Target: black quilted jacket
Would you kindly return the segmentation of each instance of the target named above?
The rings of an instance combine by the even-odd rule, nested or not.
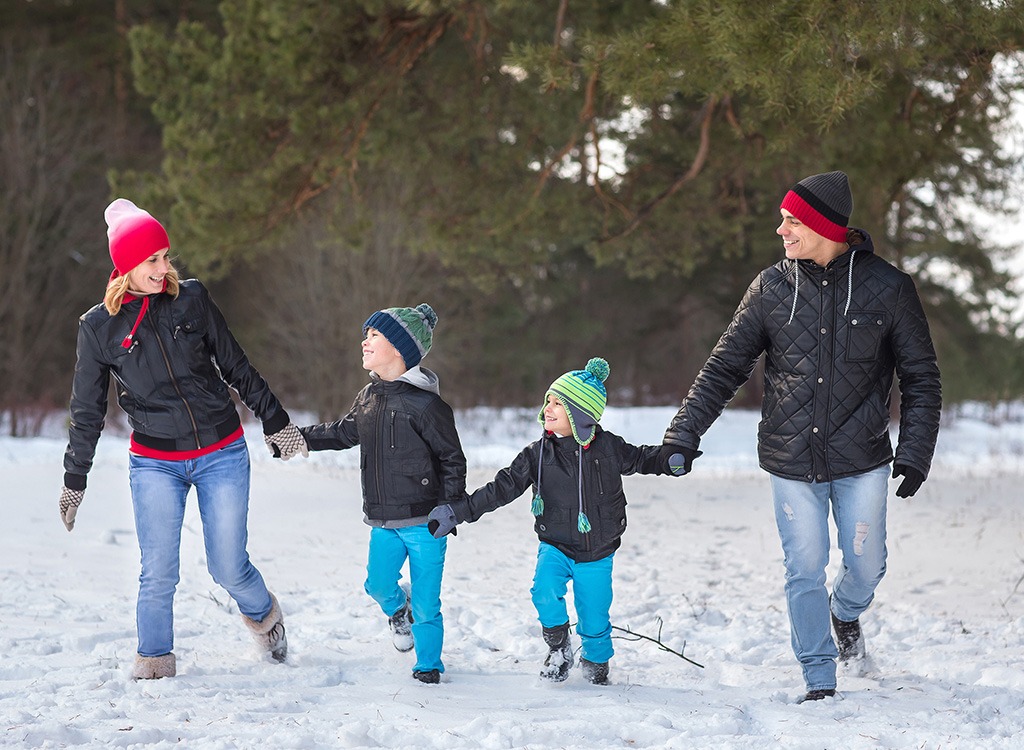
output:
[[[761,272],[751,284],[727,328],[702,369],[666,433],[665,442],[696,448],[701,437],[750,375],[761,353],[765,354],[764,396],[758,434],[760,467],[777,476],[806,481],[829,481],[874,469],[894,459],[889,433],[889,397],[895,371],[901,390],[900,427],[895,461],[928,474],[938,432],[941,401],[940,377],[924,311],[911,277],[875,255],[870,238],[860,230],[852,232],[860,242],[823,268],[810,261],[794,262],[786,259]]]

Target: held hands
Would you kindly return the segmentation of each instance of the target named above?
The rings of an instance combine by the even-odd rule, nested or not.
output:
[[[69,532],[73,529],[78,508],[84,497],[84,490],[73,490],[63,485],[59,500],[59,507],[62,521]]]
[[[892,477],[904,476],[905,477],[895,492],[897,496],[903,498],[907,498],[913,496],[920,488],[925,478],[923,474],[918,470],[905,464],[894,464],[892,472]]]
[[[285,427],[278,431],[269,435],[264,435],[264,439],[273,456],[286,461],[300,453],[304,457],[308,457],[308,447],[304,438],[299,430],[293,423],[289,422]]]
[[[454,535],[458,535],[456,527],[458,520],[455,514],[454,510],[450,504],[445,504],[435,507],[428,515],[428,529],[434,538],[441,538],[450,533]]]
[[[669,475],[681,476],[687,474],[691,471],[693,461],[702,455],[702,451],[696,450],[673,444],[663,444],[659,451],[658,460],[663,472]]]

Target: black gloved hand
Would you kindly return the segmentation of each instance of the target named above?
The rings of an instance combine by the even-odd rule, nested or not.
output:
[[[905,498],[913,496],[919,489],[925,478],[923,474],[918,470],[910,466],[903,464],[894,464],[892,472],[892,477],[904,476],[903,480],[895,492],[898,497]]]
[[[690,472],[693,460],[702,455],[702,451],[692,449],[674,444],[663,444],[659,450],[658,462],[663,472],[668,475],[682,476]]]
[[[456,527],[458,520],[453,508],[449,503],[435,507],[428,515],[428,529],[434,537],[439,539],[450,533],[457,536],[457,531]]]

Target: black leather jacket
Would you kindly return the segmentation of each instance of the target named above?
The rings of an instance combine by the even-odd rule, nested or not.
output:
[[[890,462],[894,458],[889,433],[889,399],[895,371],[901,391],[899,440],[894,462],[911,466],[927,477],[937,438],[941,404],[940,376],[925,314],[911,277],[874,254],[871,239],[860,229],[850,236],[859,241],[824,268],[812,262],[784,260],[761,272],[754,280],[666,432],[665,442],[696,448],[700,438],[751,373],[760,355],[765,353],[764,396],[758,434],[759,465],[776,476],[805,481],[828,481],[862,473]],[[799,265],[798,292],[793,292]]]
[[[426,523],[428,513],[438,505],[452,502],[465,496],[466,464],[451,408],[438,394],[436,374],[417,365],[397,381],[383,381],[376,377],[360,391],[347,415],[339,421],[300,428],[310,450],[340,450],[359,445],[365,520],[369,525],[393,528]]]
[[[625,474],[662,474],[658,460],[659,446],[635,446],[598,426],[596,436],[586,449],[582,449],[582,478],[580,474],[580,446],[572,436],[562,438],[550,434],[526,447],[508,466],[497,473],[493,481],[472,493],[467,499],[452,504],[457,520],[475,522],[485,513],[510,503],[531,487],[543,497],[543,513],[535,518],[535,530],[540,540],[552,545],[576,562],[591,562],[605,558],[619,548],[626,525],[626,499],[621,479]],[[591,530],[585,534],[578,529],[581,489],[583,510],[591,525]],[[541,450],[543,454],[539,487],[537,482]]]
[[[128,349],[121,344],[134,325],[142,304],[141,299],[128,302],[112,317],[101,303],[80,317],[76,364],[70,406],[69,442],[64,459],[66,487],[84,490],[107,409],[110,376],[116,380],[118,404],[126,413],[137,443],[163,451],[184,451],[204,448],[228,436],[240,426],[240,419],[227,387],[235,389],[245,404],[262,422],[266,435],[285,427],[290,419],[264,379],[250,363],[205,287],[195,279],[181,281],[177,299],[165,293],[150,296],[149,306]]]

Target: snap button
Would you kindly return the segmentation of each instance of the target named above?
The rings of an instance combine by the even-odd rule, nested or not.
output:
[[[818,384],[823,383],[823,378],[819,377],[817,380]]]
[[[546,527],[544,524],[540,524],[539,527],[541,531],[546,531]]]
[[[820,329],[820,331],[823,335],[824,334],[827,332],[827,329],[823,327],[823,328]]]
[[[425,486],[429,484],[429,480],[428,478],[425,478],[421,479],[421,485],[423,485]]]
[[[852,325],[856,325],[858,324],[858,320],[856,319],[852,319],[851,323]]]
[[[815,428],[812,428],[812,432],[814,433],[818,433],[819,431],[817,427],[813,427]]]

